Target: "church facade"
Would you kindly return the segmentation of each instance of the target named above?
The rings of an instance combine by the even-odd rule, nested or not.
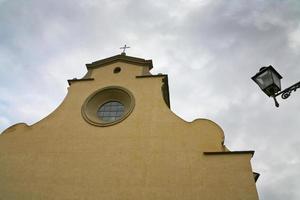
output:
[[[16,124],[6,129],[0,136],[0,199],[9,200],[64,199],[139,200],[217,200],[258,200],[255,182],[259,174],[253,173],[250,161],[254,153],[253,151],[229,151],[224,145],[224,134],[221,128],[215,123],[206,119],[197,119],[192,122],[186,122],[174,114],[170,109],[168,82],[168,76],[163,74],[151,75],[152,61],[128,56],[123,52],[122,54],[87,64],[87,74],[81,79],[68,80],[70,86],[64,100],[55,111],[40,121],[30,126],[24,123]]]

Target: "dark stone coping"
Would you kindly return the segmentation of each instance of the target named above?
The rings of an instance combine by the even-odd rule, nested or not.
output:
[[[87,69],[89,69],[99,67],[118,61],[123,61],[123,62],[136,64],[149,67],[150,70],[151,68],[152,70],[153,66],[152,60],[147,60],[140,58],[128,56],[127,57],[125,53],[118,55],[107,58],[93,62],[89,64],[86,64]]]
[[[204,155],[225,155],[232,154],[230,155],[235,154],[252,154],[253,157],[255,151],[251,150],[249,151],[233,151],[217,152],[203,152]]]
[[[165,74],[159,74],[157,75],[146,75],[136,76],[136,78],[149,78],[162,77],[166,77],[169,75]]]
[[[75,79],[71,79],[67,80],[69,85],[73,84],[72,83],[72,82],[83,81],[91,81],[95,79],[93,78],[87,78],[79,79],[73,78]]]
[[[253,174],[255,182],[257,181],[260,175],[259,173],[255,172],[253,172]]]

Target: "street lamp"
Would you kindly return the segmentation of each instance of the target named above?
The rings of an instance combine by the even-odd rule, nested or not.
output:
[[[281,81],[282,77],[271,65],[267,67],[262,67],[258,73],[254,76],[252,78],[253,81],[258,84],[258,86],[262,89],[265,94],[274,99],[276,108],[277,107],[279,107],[279,104],[276,99],[276,96],[281,95],[282,99],[285,99],[289,97],[292,91],[296,91],[300,86],[300,82],[297,83],[281,91]]]

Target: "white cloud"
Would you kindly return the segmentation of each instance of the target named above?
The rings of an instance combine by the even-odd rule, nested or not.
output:
[[[298,52],[299,54],[300,42],[300,23],[297,28],[298,29],[296,29],[289,33],[289,44],[291,48],[295,50],[296,54]]]

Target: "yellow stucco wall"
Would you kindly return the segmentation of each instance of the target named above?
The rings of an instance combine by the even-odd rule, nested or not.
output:
[[[203,152],[221,152],[226,150],[223,144],[224,136],[220,127],[213,122],[205,119],[199,119],[189,123],[184,121],[174,114],[167,106],[162,96],[162,76],[153,77],[135,78],[148,72],[144,67],[119,61],[94,69],[89,77],[95,80],[73,82],[68,89],[68,94],[60,106],[50,115],[33,125],[19,124],[13,126],[4,131],[0,136],[0,199],[61,199],[142,200],[175,200],[224,199],[233,200],[237,199],[252,200],[258,199],[250,162],[251,154],[244,154],[204,155]],[[93,126],[84,120],[81,113],[81,108],[87,97],[95,91],[108,86],[120,86],[130,91],[135,99],[135,106],[133,112],[124,120],[112,126],[104,127]],[[116,66],[122,67],[120,73],[114,75],[113,71]]]

